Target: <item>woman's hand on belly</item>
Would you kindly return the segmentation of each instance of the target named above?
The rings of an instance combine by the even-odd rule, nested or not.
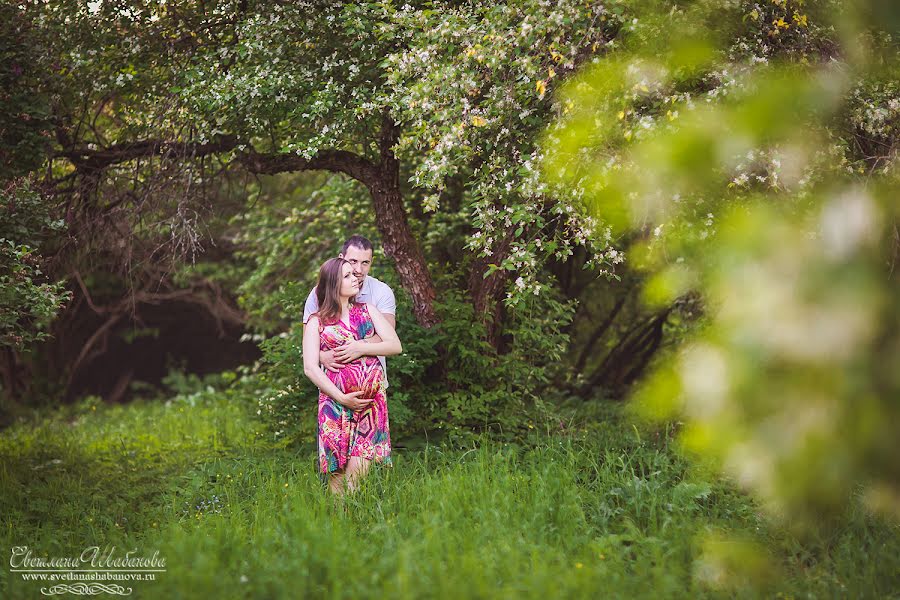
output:
[[[374,398],[366,398],[361,390],[355,392],[345,393],[338,400],[339,403],[354,412],[360,412],[366,409],[374,400]]]

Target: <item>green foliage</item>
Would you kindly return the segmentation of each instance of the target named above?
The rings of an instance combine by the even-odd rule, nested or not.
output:
[[[302,350],[303,324],[299,318],[288,331],[261,341],[260,346],[263,353],[262,364],[266,366],[265,372],[258,375],[259,381],[265,385],[264,391],[258,398],[257,415],[270,431],[274,439],[291,443],[315,441],[317,422],[316,417],[319,391],[305,375],[303,367]]]
[[[46,240],[64,229],[64,223],[54,218],[48,201],[39,194],[28,180],[20,180],[0,189],[0,345],[21,349],[34,341],[45,339],[48,335],[46,328],[72,296],[72,292],[65,290],[65,281],[47,282],[41,270],[42,259],[39,253],[42,246]]]
[[[263,179],[247,199],[248,210],[231,218],[228,234],[235,246],[235,260],[243,266],[239,280],[235,284],[239,303],[249,315],[248,325],[258,331],[267,333],[284,328],[285,323],[302,319],[305,301],[317,278],[319,266],[327,259],[337,256],[345,238],[354,233],[365,235],[380,247],[366,193],[357,182],[338,175],[327,176],[303,174],[297,177]],[[379,248],[374,259],[382,264],[388,263]]]
[[[192,373],[187,373],[183,370],[170,368],[166,376],[162,378],[161,382],[169,394],[188,399],[191,403],[203,394],[212,394],[220,391],[233,381],[235,373],[227,371],[222,373],[215,373],[202,376]]]
[[[549,294],[537,296],[529,306],[523,304],[510,320],[511,326],[504,331],[509,341],[509,350],[498,354],[485,340],[485,332],[467,299],[459,293],[447,293],[435,305],[442,322],[430,331],[398,322],[398,332],[404,340],[404,356],[389,359],[393,395],[404,399],[403,404],[415,410],[418,420],[412,424],[416,428],[443,430],[456,439],[462,439],[476,431],[491,430],[505,437],[521,435],[534,427],[534,423],[552,419],[552,412],[542,399],[540,394],[552,388],[551,377],[559,367],[561,354],[568,341],[568,336],[562,332],[571,319],[573,306]],[[393,376],[394,362],[398,363],[397,376]]]
[[[826,527],[845,510],[859,486],[865,489],[868,507],[896,516],[900,513],[900,482],[893,461],[900,449],[889,423],[897,422],[898,379],[887,372],[900,343],[896,237],[897,137],[890,135],[896,120],[898,64],[893,32],[851,30],[857,6],[844,13],[817,11],[821,19],[847,19],[840,27],[812,26],[799,10],[803,3],[776,2],[774,7],[741,8],[759,13],[747,21],[749,29],[797,31],[793,37],[784,36],[764,61],[749,47],[727,69],[739,75],[719,79],[703,103],[695,102],[696,93],[678,94],[685,84],[717,74],[727,41],[698,33],[704,22],[720,33],[705,3],[681,11],[647,13],[651,28],[668,24],[669,36],[638,38],[633,47],[572,81],[564,93],[574,109],[548,132],[548,176],[585,184],[594,207],[623,230],[640,228],[644,235],[629,253],[652,277],[644,297],[662,306],[692,289],[702,294],[710,309],[708,324],[665,362],[637,395],[641,412],[659,419],[683,419],[686,425],[680,439],[696,456],[707,459],[759,497],[770,513],[799,526]],[[845,48],[844,62],[796,60],[801,49],[823,48],[810,32],[832,31],[829,45]],[[663,108],[647,99],[662,98],[669,118],[657,120]],[[857,35],[865,35],[872,45],[856,49]]]
[[[707,259],[698,270],[703,291],[717,309],[708,330],[694,336],[673,361],[650,380],[638,397],[645,411],[659,418],[683,412],[690,422],[682,438],[687,449],[716,463],[763,497],[772,513],[785,517],[819,519],[842,510],[858,485],[867,486],[871,508],[895,513],[897,479],[889,458],[897,453],[894,427],[900,383],[889,367],[900,345],[897,279],[886,272],[883,258],[889,245],[898,214],[855,187],[832,196],[816,215],[818,223],[782,216],[765,205],[724,217],[716,240],[703,248]],[[820,232],[815,239],[807,235],[812,226]]]
[[[401,177],[412,208],[425,222],[437,211],[460,213],[459,199],[446,192],[457,183],[465,195],[463,243],[469,250],[466,260],[495,256],[492,268],[513,273],[507,301],[510,305],[545,287],[542,269],[548,260],[568,257],[577,248],[588,248],[589,260],[610,277],[624,258],[603,221],[587,214],[577,190],[550,187],[538,177],[538,134],[558,108],[551,101],[554,86],[587,60],[597,60],[611,47],[628,10],[624,3],[543,2],[411,4],[319,2],[313,16],[303,4],[232,1],[216,4],[214,21],[201,7],[183,7],[176,12],[153,4],[131,12],[106,4],[86,6],[56,0],[24,11],[49,43],[47,53],[60,61],[62,79],[59,92],[75,106],[104,107],[75,143],[97,147],[139,139],[169,137],[180,141],[209,142],[221,134],[234,135],[240,142],[236,151],[223,152],[225,160],[250,149],[311,158],[321,151],[344,150],[378,162],[377,139],[386,115],[400,126],[400,141],[394,150],[403,162]],[[346,202],[341,213],[353,213],[357,206]],[[322,235],[313,228],[308,237]]]
[[[12,3],[4,3],[0,8],[0,184],[16,177],[22,176],[41,167],[50,150],[52,123],[50,105],[50,82],[54,76],[52,63],[44,45],[45,40]]]
[[[587,60],[597,61],[611,45],[623,20],[622,4],[564,2],[476,3],[442,3],[439,10],[417,9],[408,5],[392,14],[395,26],[409,37],[408,47],[385,57],[385,76],[392,91],[389,101],[395,118],[403,124],[403,133],[395,151],[408,160],[412,171],[408,179],[425,215],[448,210],[448,190],[459,180],[467,191],[465,213],[473,228],[466,233],[465,248],[486,262],[484,276],[501,270],[511,275],[505,301],[509,307],[547,289],[544,270],[548,261],[570,257],[576,249],[585,248],[589,263],[607,276],[615,278],[615,269],[624,259],[603,219],[586,213],[579,189],[542,179],[538,171],[540,131],[562,107],[551,102],[554,87]],[[507,241],[509,250],[500,250]]]

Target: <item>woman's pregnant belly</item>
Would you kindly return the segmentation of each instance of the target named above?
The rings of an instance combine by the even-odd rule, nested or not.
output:
[[[342,392],[347,393],[362,391],[361,398],[373,398],[383,387],[383,373],[380,363],[376,357],[365,356],[347,365],[338,372],[326,371],[329,377]]]

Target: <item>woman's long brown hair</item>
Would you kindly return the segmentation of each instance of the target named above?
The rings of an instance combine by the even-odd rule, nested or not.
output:
[[[342,258],[333,258],[326,261],[320,268],[318,280],[316,287],[316,296],[319,308],[316,314],[322,324],[332,324],[339,320],[341,312],[340,297],[340,291],[342,280],[342,265],[348,261]],[[356,295],[350,298],[351,303],[355,302]]]

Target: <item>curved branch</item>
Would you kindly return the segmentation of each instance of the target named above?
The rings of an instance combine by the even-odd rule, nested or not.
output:
[[[79,168],[90,171],[101,170],[107,167],[139,158],[158,155],[162,156],[173,155],[198,157],[231,151],[237,147],[238,141],[235,136],[222,136],[210,143],[176,142],[160,140],[145,140],[115,144],[104,148],[96,149],[72,146],[60,152],[55,156],[68,158]]]
[[[313,170],[322,170],[343,173],[359,181],[368,187],[374,184],[378,177],[378,167],[363,157],[349,151],[335,150],[322,150],[309,159],[290,153],[276,153],[262,154],[252,150],[240,155],[238,159],[247,170],[255,174],[275,174],[285,172]]]
[[[83,171],[98,171],[113,165],[141,158],[155,156],[189,156],[195,158],[234,151],[240,144],[236,136],[228,135],[207,143],[179,142],[160,140],[144,140],[117,144],[96,149],[71,145],[55,156],[67,158]],[[379,181],[379,166],[357,154],[342,150],[322,150],[310,159],[291,153],[259,153],[251,149],[238,155],[237,161],[253,174],[275,174],[285,172],[320,170],[343,173],[370,187]],[[387,136],[396,135],[392,128],[388,128],[382,135]],[[64,132],[59,132],[63,140],[67,139]]]

